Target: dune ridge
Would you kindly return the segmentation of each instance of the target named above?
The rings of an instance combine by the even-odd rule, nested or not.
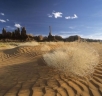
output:
[[[54,68],[47,66],[46,62],[44,62],[42,55],[50,51],[60,47],[63,44],[55,44],[49,45],[48,43],[46,48],[49,50],[42,50],[42,45],[30,46],[24,46],[18,47],[11,49],[0,50],[0,96],[102,96],[102,46],[101,44],[93,43],[95,44],[90,43],[89,45],[93,46],[98,52],[99,54],[99,63],[95,68],[92,78],[85,77],[76,79],[65,75],[65,74],[60,72],[55,68]],[[65,45],[71,45],[69,44],[71,43],[67,44]]]

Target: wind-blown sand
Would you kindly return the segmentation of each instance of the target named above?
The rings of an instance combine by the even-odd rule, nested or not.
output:
[[[88,77],[78,78],[74,79],[76,78],[67,77],[64,73],[59,72],[57,69],[49,67],[43,59],[42,55],[56,48],[58,48],[63,45],[64,47],[64,44],[50,44],[49,46],[45,46],[42,44],[34,46],[19,46],[12,49],[3,49],[3,47],[0,51],[0,96],[102,96],[102,44],[96,43],[89,43],[89,45],[93,46],[98,52],[100,56],[98,65],[95,69],[95,71],[93,74],[92,78],[90,80]]]

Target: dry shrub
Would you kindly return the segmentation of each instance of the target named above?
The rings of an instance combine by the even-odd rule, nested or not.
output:
[[[48,66],[51,66],[58,69],[59,70],[71,76],[79,76],[81,77],[90,75],[94,72],[94,68],[95,68],[99,61],[99,56],[96,50],[95,50],[91,47],[89,46],[85,43],[70,43],[69,47],[68,45],[67,45],[61,48],[57,49],[54,50],[54,51],[44,54],[43,57]]]

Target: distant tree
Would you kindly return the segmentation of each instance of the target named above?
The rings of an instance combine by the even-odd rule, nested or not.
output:
[[[12,39],[15,40],[15,32],[12,32]]]
[[[7,32],[6,34],[6,38],[9,39],[13,38],[12,37],[12,32]]]
[[[26,40],[27,36],[25,27],[22,27],[21,34],[21,38],[22,40]]]
[[[18,27],[15,31],[15,39],[20,39],[21,37],[20,33],[20,29]]]
[[[5,39],[6,37],[6,33],[7,33],[5,28],[3,28],[2,33],[3,38]]]

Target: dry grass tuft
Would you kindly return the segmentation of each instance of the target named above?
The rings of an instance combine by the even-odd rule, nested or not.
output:
[[[91,47],[89,46],[85,43],[70,43],[69,47],[68,45],[67,45],[61,48],[57,49],[54,50],[54,51],[44,54],[43,57],[45,61],[48,65],[49,66],[51,66],[58,69],[59,70],[71,76],[79,76],[81,77],[90,75],[94,72],[94,68],[95,68],[99,61],[99,56],[96,50],[95,50]]]

